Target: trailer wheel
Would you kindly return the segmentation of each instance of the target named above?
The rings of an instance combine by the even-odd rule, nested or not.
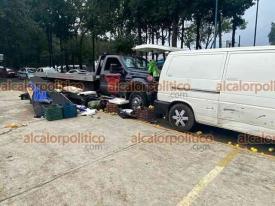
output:
[[[195,124],[195,117],[193,112],[191,108],[188,106],[184,104],[176,104],[170,109],[169,114],[169,121],[172,127],[177,130],[183,132],[190,131],[194,128]]]
[[[145,93],[138,92],[140,93],[134,92],[136,93],[132,93],[129,98],[131,110],[132,108],[134,111],[138,109],[139,108],[145,107],[148,106],[147,99],[147,97]]]

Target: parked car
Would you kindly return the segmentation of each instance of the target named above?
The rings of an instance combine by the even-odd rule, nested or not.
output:
[[[16,73],[15,69],[11,68],[6,68],[7,73],[7,77],[9,78],[13,78],[16,77]]]
[[[14,78],[16,75],[16,71],[14,69],[10,68],[6,68],[2,66],[0,66],[0,77],[5,78]]]
[[[68,71],[67,74],[85,74],[88,72],[85,70],[76,69],[72,69]]]
[[[37,69],[36,72],[40,72],[51,73],[59,73],[52,67],[41,67]]]
[[[57,72],[58,71],[60,73],[64,72],[64,71],[77,70],[81,70],[80,67],[80,65],[68,65],[68,70],[67,69],[66,65],[62,65],[64,66],[55,66]],[[87,70],[87,66],[86,65],[82,65],[82,70]]]
[[[235,131],[251,135],[261,136],[265,133],[265,138],[271,138],[275,139],[275,120],[274,122],[275,110],[274,80],[275,74],[275,46],[268,46],[270,47],[234,48],[181,52],[173,52],[169,55],[161,73],[160,84],[164,82],[171,83],[171,87],[168,91],[159,89],[158,94],[158,99],[155,103],[155,108],[158,113],[165,115],[173,127],[180,131],[188,131],[194,128],[195,123],[210,125]]]
[[[25,67],[27,68],[23,68],[18,71],[17,75],[19,79],[31,79],[29,78],[34,77],[34,72],[35,74],[36,70],[35,68],[31,68]]]
[[[69,69],[70,70],[75,69],[80,70],[80,65],[68,65]],[[87,66],[86,65],[82,65],[82,70],[86,70]]]
[[[7,77],[7,72],[6,68],[5,68],[2,66],[0,66],[0,77],[5,78]]]
[[[162,70],[162,69],[164,65],[165,61],[166,60],[162,59],[160,60],[159,60],[156,62],[159,69]]]

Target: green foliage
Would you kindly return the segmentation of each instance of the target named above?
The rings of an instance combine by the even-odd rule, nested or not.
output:
[[[132,53],[131,48],[136,44],[147,43],[177,45],[179,41],[191,49],[195,46],[209,48],[213,45],[214,34],[214,16],[215,0],[210,0],[0,0],[0,53],[4,53],[6,57],[6,64],[12,66],[32,66],[80,64],[90,64],[94,60],[93,56],[99,55],[103,52]],[[245,11],[254,4],[254,0],[219,0],[219,11],[220,39],[222,33],[232,31],[232,42],[237,28],[244,29],[246,24],[242,17]],[[274,43],[274,25],[270,35],[271,43]]]
[[[34,64],[39,61],[40,55],[40,51],[44,50],[45,37],[40,28],[32,18],[30,18],[28,5],[26,0],[15,0],[11,1],[7,0],[2,0],[0,7],[0,29],[0,53],[5,53],[5,61],[7,65],[21,66],[28,63],[30,64]]]
[[[130,36],[126,37],[121,36],[114,40],[113,45],[114,49],[116,53],[127,54],[128,54],[132,53],[132,49],[134,46],[135,45],[134,36]]]

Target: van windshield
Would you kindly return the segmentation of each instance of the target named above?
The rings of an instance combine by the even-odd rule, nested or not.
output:
[[[132,69],[139,70],[147,71],[147,62],[148,64],[147,60],[143,59],[144,58],[132,57],[124,57],[123,59],[128,69]]]

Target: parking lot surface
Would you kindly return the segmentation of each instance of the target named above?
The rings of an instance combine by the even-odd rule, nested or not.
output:
[[[140,121],[125,119],[101,112],[93,117],[81,117],[59,121],[49,122],[43,119],[34,119],[32,107],[28,101],[23,101],[19,99],[20,92],[0,92],[0,205],[88,205],[103,206],[126,205],[183,206],[187,205],[202,206],[211,205],[228,206],[271,206],[275,205],[275,160],[273,156],[250,152],[227,144],[229,132],[219,141],[215,131],[210,134],[216,134],[212,142],[205,141],[210,128],[200,128],[206,134],[202,136],[179,133],[166,127],[144,123]],[[52,137],[65,136],[77,136],[83,134],[88,134],[93,137],[101,137],[105,141],[92,143],[80,142],[57,142],[53,140],[45,143],[28,141],[30,137],[44,135]],[[180,136],[187,138],[181,142],[162,141]],[[217,130],[223,134],[225,130]]]

